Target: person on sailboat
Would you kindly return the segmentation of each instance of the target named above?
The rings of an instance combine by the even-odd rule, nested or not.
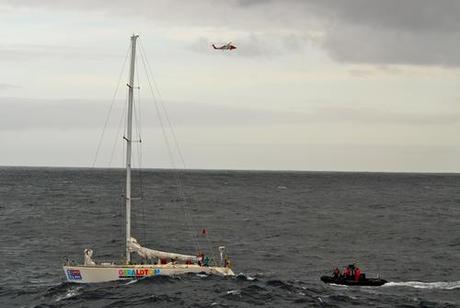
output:
[[[85,249],[84,252],[84,264],[87,265],[95,265],[95,263],[92,259],[93,254],[93,250],[91,249]]]
[[[335,278],[339,278],[341,274],[341,273],[338,267],[336,267],[333,272],[333,277]]]
[[[202,266],[204,261],[204,253],[200,252],[198,252],[197,257],[197,262],[199,266]]]
[[[209,266],[209,262],[210,260],[208,256],[205,256],[203,260],[203,266],[209,267],[207,266]]]
[[[225,256],[224,267],[229,268],[231,268],[231,262],[229,257],[227,256]]]

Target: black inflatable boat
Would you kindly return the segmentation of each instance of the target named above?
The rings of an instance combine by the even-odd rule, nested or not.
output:
[[[388,282],[387,281],[383,279],[377,278],[361,278],[361,279],[357,281],[353,279],[348,279],[341,277],[322,276],[321,279],[323,282],[331,284],[343,285],[356,286],[381,286]]]

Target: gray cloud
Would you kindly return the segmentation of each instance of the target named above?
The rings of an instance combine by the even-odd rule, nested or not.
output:
[[[354,25],[363,25],[368,26],[376,30],[383,29],[403,30],[409,32],[458,32],[460,29],[460,21],[458,17],[460,13],[460,2],[456,0],[440,0],[436,1],[428,0],[390,0],[380,1],[358,0],[334,1],[336,0],[309,0],[319,10],[317,13]]]
[[[354,107],[348,107],[344,104],[341,106],[334,106],[319,108],[317,108],[312,116],[312,121],[322,121],[334,123],[347,122],[359,124],[389,124],[415,126],[426,125],[445,125],[458,123],[460,120],[460,113],[407,113],[384,110],[376,108]]]
[[[12,89],[19,88],[19,86],[11,84],[5,83],[0,83],[0,91],[3,90]]]
[[[390,0],[380,1],[358,0],[290,0],[286,1],[266,0],[248,0],[218,1],[206,0],[192,1],[164,0],[152,1],[142,0],[131,2],[116,0],[109,1],[101,0],[60,1],[48,0],[5,0],[3,5],[68,10],[83,10],[89,12],[99,12],[117,17],[140,16],[152,23],[173,26],[207,26],[224,31],[235,30],[245,33],[233,39],[247,48],[238,50],[247,56],[256,56],[270,51],[274,54],[281,54],[285,52],[301,52],[304,44],[315,43],[326,50],[331,57],[338,61],[354,63],[430,65],[456,67],[460,65],[460,2],[456,0]],[[310,38],[311,31],[322,33],[321,40]],[[285,48],[286,42],[294,44],[297,48]],[[286,40],[290,36],[301,39]],[[250,37],[256,42],[250,45]]]
[[[0,61],[26,61],[44,58],[54,58],[69,59],[82,58],[92,60],[97,60],[104,59],[108,57],[119,57],[119,54],[113,53],[94,51],[87,48],[67,46],[45,45],[32,45],[17,44],[13,45],[0,45]]]
[[[10,98],[0,98],[0,105],[2,108],[0,115],[0,130],[4,131],[9,130],[15,130],[54,129],[63,130],[61,129],[101,127],[101,123],[104,117],[108,103],[98,104],[94,104],[94,102],[82,100],[52,100],[32,99]]]
[[[421,65],[456,66],[460,65],[460,32],[456,33],[430,33],[416,34],[408,32],[392,30],[382,30],[378,31],[378,36],[374,35],[374,29],[367,27],[356,27],[348,26],[340,31],[332,32],[324,39],[323,46],[334,59],[344,62],[376,64],[402,64]]]

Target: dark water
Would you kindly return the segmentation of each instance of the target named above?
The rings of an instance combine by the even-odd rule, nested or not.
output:
[[[93,285],[74,285],[65,283],[61,266],[65,256],[81,261],[83,248],[93,247],[96,260],[120,260],[123,252],[123,222],[121,192],[123,173],[118,170],[1,168],[0,173],[0,307],[7,307],[124,307],[128,306],[249,307],[260,305],[275,307],[297,306],[302,307],[460,307],[460,175],[333,173],[313,173],[196,171],[185,174],[183,180],[188,199],[187,214],[176,192],[177,188],[171,171],[146,171],[143,175],[144,200],[134,206],[133,234],[145,246],[187,253],[196,251],[193,238],[203,227],[208,229],[208,239],[198,236],[198,243],[202,249],[224,244],[232,258],[235,272],[243,274],[235,278],[206,277],[193,275],[176,278],[156,277],[131,283],[117,282]],[[379,274],[392,283],[383,287],[343,287],[326,285],[319,281],[320,275],[327,274],[334,266],[357,262],[369,277]]]

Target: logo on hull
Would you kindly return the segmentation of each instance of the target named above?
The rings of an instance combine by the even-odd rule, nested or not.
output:
[[[118,272],[118,278],[138,278],[150,276],[155,275],[159,275],[161,270],[157,269],[153,270],[152,269],[144,268],[140,268],[138,269],[119,269]]]
[[[67,272],[67,276],[69,280],[82,280],[82,276],[81,275],[80,270],[74,269],[68,269]]]

